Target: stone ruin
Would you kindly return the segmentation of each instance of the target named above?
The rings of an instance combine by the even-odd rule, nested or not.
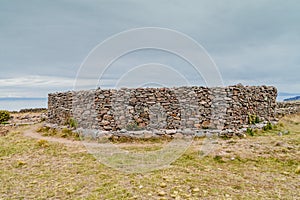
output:
[[[80,128],[97,130],[111,132],[123,130],[135,129],[153,130],[157,129],[172,130],[182,130],[186,129],[195,130],[236,130],[247,127],[245,125],[249,124],[249,116],[256,116],[262,121],[270,121],[275,120],[275,116],[277,89],[271,86],[244,86],[239,84],[234,86],[209,88],[200,86],[169,88],[122,88],[118,90],[114,89],[102,89],[79,91],[59,92],[48,95],[48,122],[53,124],[62,125],[66,125],[70,119],[75,120]]]
[[[282,117],[286,115],[297,114],[295,113],[300,113],[300,101],[287,101],[285,102],[277,102],[276,112],[276,116],[278,117]]]

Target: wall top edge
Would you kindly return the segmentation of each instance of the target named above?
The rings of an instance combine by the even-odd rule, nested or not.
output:
[[[273,90],[277,92],[277,88],[275,86],[263,85],[258,85],[254,86],[238,84],[237,85],[233,85],[216,87],[196,86],[190,86],[170,87],[145,87],[137,88],[123,87],[118,89],[112,88],[108,88],[104,89],[100,88],[94,89],[78,90],[60,91],[52,93],[47,94],[49,95],[53,95],[70,93],[70,94],[74,92],[84,92],[91,91],[89,92],[96,91],[113,91],[132,90],[163,90],[161,91],[168,89],[177,89],[198,88],[206,90],[215,89],[234,89],[232,88],[256,89],[261,88],[269,90]]]

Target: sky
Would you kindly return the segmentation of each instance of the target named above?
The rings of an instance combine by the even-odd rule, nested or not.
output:
[[[300,5],[298,0],[247,0],[243,1],[233,0],[223,1],[197,0],[180,1],[176,0],[43,0],[0,0],[0,97],[45,97],[51,92],[73,90],[78,71],[87,56],[97,45],[112,36],[126,30],[145,27],[160,27],[174,30],[189,36],[203,46],[218,67],[220,74],[225,85],[231,85],[239,83],[246,85],[274,85],[282,93],[300,93],[300,23]],[[170,53],[157,50],[146,49],[138,52],[133,52],[114,62],[106,75],[104,87],[113,87],[120,76],[133,67],[149,63],[159,63],[163,66],[171,66],[186,77],[192,85],[201,85],[206,83],[200,77],[196,77],[188,63]],[[157,70],[156,74],[164,74],[165,79],[170,80],[169,84],[184,84],[184,82],[178,81],[176,75]],[[149,73],[137,70],[135,74],[127,77],[130,81],[143,80]],[[93,79],[99,78],[99,74],[91,74],[95,76],[84,80],[86,88],[95,88]],[[157,65],[150,69],[155,72]]]

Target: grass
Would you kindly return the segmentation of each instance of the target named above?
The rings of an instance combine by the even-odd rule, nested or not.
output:
[[[276,127],[266,131],[258,131],[252,137],[248,136],[244,139],[234,138],[223,140],[218,140],[213,151],[208,156],[200,157],[200,148],[204,140],[200,139],[195,140],[188,150],[168,168],[145,173],[126,174],[112,169],[98,162],[92,155],[87,153],[83,146],[66,146],[62,144],[50,142],[46,140],[36,140],[23,136],[22,132],[29,127],[22,127],[12,131],[7,135],[0,138],[0,199],[297,199],[300,195],[299,191],[300,151],[300,115],[284,117]],[[133,143],[126,143],[124,149],[132,151],[146,151],[159,149],[164,142],[157,143],[144,141],[138,145],[138,140]],[[290,134],[278,135],[279,131],[289,131]],[[56,138],[62,133],[53,133]]]
[[[37,129],[38,134],[39,133],[41,133],[42,136],[49,136],[53,137],[66,138],[76,140],[80,140],[80,136],[79,133],[73,131],[67,128],[64,128],[60,130],[48,127],[41,127]]]

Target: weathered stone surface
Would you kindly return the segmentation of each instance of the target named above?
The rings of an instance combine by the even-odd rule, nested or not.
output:
[[[280,117],[291,114],[300,113],[300,101],[288,101],[286,102],[277,102],[276,111],[276,116],[279,117]]]
[[[104,90],[100,89],[84,91],[74,91],[70,92],[49,94],[48,103],[48,122],[54,124],[65,125],[71,118],[78,122],[78,127],[102,130],[108,131],[144,129],[166,129],[170,130],[183,129],[204,129],[208,128],[221,130],[230,129],[235,130],[243,128],[248,124],[248,116],[253,115],[258,116],[261,121],[269,121],[274,120],[279,111],[285,109],[284,113],[289,113],[296,112],[287,105],[276,104],[277,91],[275,87],[259,86],[248,86],[236,85],[234,86],[209,88],[196,86],[190,87],[168,88],[139,88],[133,89],[123,88],[119,90],[110,89]]]

